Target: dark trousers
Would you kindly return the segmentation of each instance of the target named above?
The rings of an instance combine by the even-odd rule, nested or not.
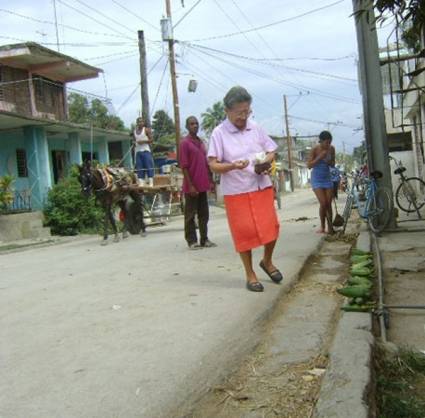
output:
[[[189,245],[198,242],[197,237],[195,221],[195,216],[197,216],[200,236],[200,244],[203,245],[208,238],[207,226],[209,218],[209,209],[208,205],[207,192],[202,192],[195,196],[190,196],[189,194],[185,194],[184,218],[185,222],[185,238],[188,244]]]
[[[136,154],[136,172],[139,179],[144,179],[146,174],[148,178],[154,177],[154,163],[152,155],[149,151],[138,151]]]

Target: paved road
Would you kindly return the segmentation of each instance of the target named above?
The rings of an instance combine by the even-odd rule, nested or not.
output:
[[[0,418],[71,417],[126,417],[172,417],[177,405],[197,396],[236,366],[241,354],[250,351],[258,341],[259,331],[285,288],[266,280],[264,294],[256,294],[245,291],[241,264],[231,244],[224,212],[214,207],[210,224],[210,237],[219,247],[193,252],[188,251],[183,240],[182,221],[178,218],[164,227],[152,228],[147,238],[133,236],[117,244],[101,247],[97,238],[0,256],[0,373]],[[301,191],[284,198],[284,206],[280,214],[282,220],[281,235],[276,252],[276,263],[289,278],[297,275],[309,254],[318,246],[321,236],[315,234],[317,205],[311,191]],[[255,262],[259,262],[262,253],[255,251]],[[305,221],[295,222],[298,217],[311,218]]]

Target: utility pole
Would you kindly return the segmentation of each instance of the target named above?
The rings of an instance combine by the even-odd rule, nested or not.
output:
[[[149,106],[148,85],[147,76],[146,49],[144,35],[144,31],[139,29],[138,34],[139,55],[140,73],[141,95],[142,115],[146,127],[151,127]]]
[[[288,114],[287,107],[287,99],[285,94],[284,96],[284,107],[286,131],[287,146],[288,160],[288,166],[291,192],[295,191],[294,190],[293,168],[292,159],[292,139],[290,135],[289,128]]]
[[[392,202],[393,198],[388,146],[384,111],[383,96],[381,73],[379,59],[377,35],[372,0],[367,0],[363,1],[353,0],[353,7],[355,19],[359,57],[359,68],[363,109],[364,126],[369,172],[376,171],[382,172],[383,176],[377,180],[379,186],[385,187],[389,193]],[[393,212],[388,227],[392,228],[396,226],[394,214]],[[360,10],[364,10],[359,16],[358,13]]]
[[[342,141],[343,150],[342,159],[342,165],[344,168],[345,171],[345,154],[346,152],[345,143],[346,142]]]
[[[180,131],[180,119],[179,106],[177,86],[176,75],[175,59],[174,46],[174,41],[172,32],[171,15],[171,9],[170,0],[166,0],[166,11],[168,27],[168,33],[166,37],[164,35],[164,27],[163,30],[163,40],[167,40],[168,44],[169,56],[170,72],[171,78],[173,99],[174,115],[175,131],[176,139],[176,143],[177,161],[179,158],[179,153]]]

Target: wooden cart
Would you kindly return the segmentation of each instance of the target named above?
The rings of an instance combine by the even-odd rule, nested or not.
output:
[[[175,166],[170,166],[169,173],[165,174],[159,174],[154,176],[154,186],[132,186],[132,188],[140,192],[142,196],[144,221],[146,225],[159,224],[165,224],[170,217],[183,214],[183,204],[181,190],[182,188],[183,176],[180,169]],[[125,222],[130,233],[137,234],[141,231],[141,214],[132,200],[127,203],[127,214]]]

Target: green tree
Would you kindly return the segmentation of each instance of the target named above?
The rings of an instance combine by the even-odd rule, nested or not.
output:
[[[372,4],[375,11],[377,22],[384,23],[389,17],[393,16],[397,18],[398,23],[402,28],[402,38],[409,47],[419,52],[421,32],[425,24],[425,0],[372,0]],[[360,0],[365,6],[369,3],[369,0]],[[365,9],[360,9],[359,14],[364,13]]]
[[[205,112],[201,114],[202,121],[201,125],[207,136],[210,136],[215,127],[219,125],[225,118],[226,116],[223,103],[220,101],[213,104],[212,108],[207,108]]]
[[[175,133],[175,126],[173,121],[167,113],[163,110],[159,110],[155,112],[152,122],[153,137],[154,141],[160,141],[161,138]]]
[[[119,117],[110,114],[106,106],[98,99],[94,99],[90,102],[86,97],[76,93],[71,93],[68,97],[69,120],[75,123],[86,124],[93,123],[93,126],[105,129],[119,130],[121,131],[125,130],[124,122]]]
[[[81,123],[79,124],[87,123],[90,119],[89,109],[90,107],[87,97],[81,95],[76,93],[70,93],[68,96],[68,103],[69,121],[76,123]]]
[[[365,163],[367,159],[367,155],[366,146],[364,141],[361,142],[363,143],[359,146],[354,148],[353,151],[353,161],[359,166],[363,165]]]
[[[425,2],[422,0],[373,0],[372,4],[376,12],[378,21],[383,22],[388,18],[388,13],[396,17],[397,17],[399,23],[411,22],[413,26],[420,28],[424,26],[425,22]],[[367,0],[360,0],[365,4]]]

